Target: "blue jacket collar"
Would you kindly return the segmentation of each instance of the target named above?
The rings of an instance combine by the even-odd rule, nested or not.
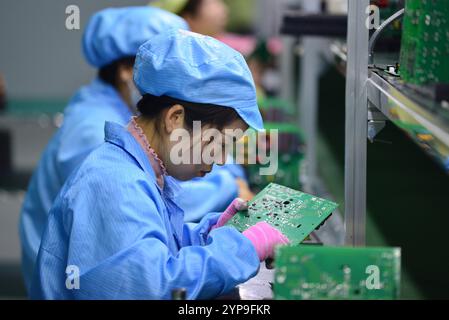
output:
[[[164,190],[161,190],[156,181],[155,173],[151,165],[145,152],[132,135],[128,132],[126,128],[118,124],[110,122],[106,122],[105,127],[105,141],[116,145],[124,150],[132,156],[139,164],[144,171],[150,175],[161,194],[173,200],[178,195],[181,190],[181,187],[175,179],[171,177],[165,177],[165,185]]]

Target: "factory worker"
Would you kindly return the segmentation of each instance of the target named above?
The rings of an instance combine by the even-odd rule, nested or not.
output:
[[[229,19],[229,10],[223,0],[159,0],[148,3],[152,6],[161,8],[179,15],[184,18],[189,25],[190,29],[194,32],[214,37],[220,36],[225,32]]]
[[[158,7],[176,14],[184,18],[189,25],[191,31],[213,37],[225,43],[241,53],[245,56],[249,56],[256,47],[256,40],[252,37],[238,35],[230,33],[226,30],[229,20],[229,8],[223,0],[156,0],[149,3],[150,6]]]
[[[139,49],[134,72],[134,80],[143,97],[138,106],[141,116],[134,118],[124,127],[108,121],[105,126],[105,143],[92,152],[65,184],[50,212],[33,276],[31,297],[37,299],[170,299],[173,289],[186,289],[188,299],[211,299],[227,293],[256,274],[261,261],[273,256],[274,247],[288,242],[287,238],[267,223],[260,223],[241,233],[225,224],[237,211],[244,208],[246,203],[236,198],[223,214],[209,214],[198,224],[184,224],[183,210],[178,207],[175,201],[179,186],[175,180],[186,180],[203,175],[212,169],[210,164],[175,163],[172,152],[179,142],[172,139],[177,130],[191,133],[196,121],[201,121],[202,128],[215,128],[222,135],[232,129],[263,128],[263,123],[256,101],[255,87],[249,70],[241,54],[215,39],[186,31],[178,30],[152,38]],[[190,151],[195,148],[198,137],[189,137],[186,150]],[[222,139],[217,138],[200,143],[203,149]],[[223,154],[217,164],[225,162]]]
[[[188,29],[184,20],[176,15],[157,8],[142,7],[103,9],[92,17],[83,36],[83,51],[88,62],[99,70],[97,78],[90,84],[81,88],[71,100],[64,113],[64,124],[50,142],[31,180],[21,213],[20,224],[20,234],[22,250],[22,267],[26,286],[29,290],[33,268],[50,208],[64,183],[72,172],[80,165],[87,155],[104,141],[104,125],[106,120],[125,125],[136,112],[136,104],[141,97],[133,82],[132,76],[135,57],[138,47],[153,36],[172,28]],[[210,177],[192,182],[188,182],[179,198],[180,206],[189,210],[190,215],[186,217],[189,221],[198,220],[207,212],[224,210],[229,203],[239,195],[239,187],[235,179],[243,173],[233,171],[231,166],[221,169],[214,169]],[[209,195],[201,201],[191,195],[203,195]]]

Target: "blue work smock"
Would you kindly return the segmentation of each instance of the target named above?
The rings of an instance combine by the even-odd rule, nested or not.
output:
[[[109,123],[105,126],[106,143],[91,153],[79,168],[69,179],[58,196],[48,218],[48,224],[44,233],[33,277],[31,297],[35,299],[170,299],[173,289],[186,288],[188,299],[210,299],[228,293],[237,285],[248,280],[258,272],[259,259],[251,242],[233,227],[218,228],[209,233],[210,227],[218,221],[219,213],[206,215],[199,224],[185,224],[183,210],[177,206],[174,200],[178,192],[178,183],[173,179],[165,176],[165,186],[163,190],[157,184],[155,174],[144,151],[128,131],[120,125]],[[75,281],[65,273],[68,266],[72,276],[79,276],[79,287],[67,285]]]

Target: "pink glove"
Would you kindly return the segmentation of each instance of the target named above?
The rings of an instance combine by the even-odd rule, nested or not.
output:
[[[245,236],[251,241],[255,248],[259,258],[261,262],[269,258],[274,258],[274,250],[276,245],[284,245],[289,244],[289,239],[278,230],[265,222],[261,222],[245,230],[242,234]]]
[[[217,223],[213,226],[211,230],[225,226],[229,220],[231,220],[237,212],[244,210],[247,210],[248,206],[247,202],[239,198],[238,198],[233,201],[220,217]]]

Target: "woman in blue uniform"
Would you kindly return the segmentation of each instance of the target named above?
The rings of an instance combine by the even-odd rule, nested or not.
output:
[[[207,174],[211,169],[210,164],[175,164],[170,154],[176,144],[171,138],[176,130],[184,129],[190,132],[195,121],[201,121],[202,128],[214,128],[223,132],[227,129],[263,128],[263,123],[257,106],[254,83],[242,55],[217,40],[178,29],[165,35],[152,38],[139,49],[134,72],[134,80],[143,97],[138,106],[142,115],[134,119],[125,127],[109,122],[105,126],[105,143],[92,152],[66,183],[51,210],[40,248],[32,283],[31,296],[38,299],[169,299],[173,289],[186,288],[188,299],[210,299],[227,293],[237,285],[246,281],[256,274],[261,261],[273,255],[274,246],[287,243],[285,236],[267,224],[261,223],[242,233],[224,225],[242,205],[236,200],[224,214],[209,214],[198,224],[184,224],[184,211],[175,203],[179,188],[176,180],[186,180]],[[215,141],[202,142],[204,148]]]
[[[133,65],[139,46],[152,37],[173,28],[188,29],[187,23],[181,18],[173,14],[157,8],[145,7],[107,8],[95,14],[89,22],[83,36],[83,52],[88,63],[98,69],[98,77],[88,85],[81,88],[71,100],[64,113],[64,123],[49,143],[34,173],[27,192],[20,218],[20,234],[22,249],[22,267],[26,286],[29,290],[34,265],[50,208],[63,185],[70,175],[94,149],[104,142],[104,124],[108,120],[125,126],[136,112],[136,105],[141,96],[133,82]],[[225,209],[229,203],[240,194],[236,179],[244,177],[237,167],[229,165],[222,168],[214,168],[213,173],[205,179],[197,179],[183,183],[183,190],[178,199],[179,205],[189,213],[186,217],[186,221],[198,221],[206,213]],[[194,198],[202,194],[208,194],[208,197]]]

